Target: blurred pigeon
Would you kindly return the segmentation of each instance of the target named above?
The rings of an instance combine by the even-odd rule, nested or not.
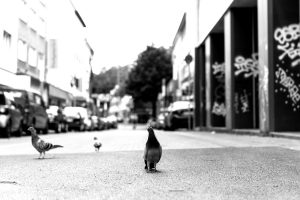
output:
[[[96,137],[94,137],[95,143],[94,142],[95,151],[98,152],[99,152],[99,150],[102,145],[98,140],[98,138]]]
[[[162,155],[162,148],[156,137],[154,133],[154,131],[150,125],[147,129],[148,133],[148,140],[147,140],[144,152],[144,156],[145,168],[148,172],[153,170],[156,171],[156,164],[159,162]]]
[[[62,147],[64,146],[58,145],[54,145],[50,143],[48,143],[41,139],[40,138],[37,134],[36,130],[32,127],[30,127],[26,130],[29,131],[31,134],[32,144],[33,146],[40,154],[39,158],[44,158],[45,156],[45,152],[55,148]]]

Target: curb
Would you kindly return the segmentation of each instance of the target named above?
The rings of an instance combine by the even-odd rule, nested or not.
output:
[[[282,133],[273,132],[269,133],[269,136],[272,137],[285,138],[289,139],[293,139],[300,140],[300,133]]]

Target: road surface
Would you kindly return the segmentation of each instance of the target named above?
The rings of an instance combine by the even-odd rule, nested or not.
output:
[[[118,130],[112,130],[93,132],[57,134],[40,135],[44,139],[54,143],[61,144],[65,148],[52,150],[46,155],[46,159],[37,159],[39,155],[32,147],[30,143],[30,137],[26,137],[6,139],[0,139],[0,199],[300,199],[300,141],[289,139],[227,134],[219,134],[179,131],[170,132],[156,131],[156,135],[163,147],[163,155],[161,161],[157,166],[158,173],[145,173],[142,157],[144,147],[147,137],[147,133],[144,126],[140,126],[133,130],[131,126],[120,125]],[[92,145],[94,135],[104,144],[99,153],[95,152]]]

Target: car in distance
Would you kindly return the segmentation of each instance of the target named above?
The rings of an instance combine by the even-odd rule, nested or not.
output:
[[[9,138],[13,133],[18,136],[21,136],[23,132],[23,118],[21,110],[18,108],[14,101],[13,95],[11,92],[3,91],[0,90],[0,136],[3,136]]]
[[[47,109],[48,119],[48,128],[55,131],[56,133],[67,132],[68,130],[68,124],[67,124],[65,115],[63,113],[62,109],[58,106],[54,105],[50,105]]]
[[[68,106],[64,108],[63,112],[66,117],[66,120],[69,130],[73,130],[84,131],[89,130],[91,129],[91,125],[92,123],[90,118],[88,114],[87,108],[79,107]]]
[[[167,114],[165,117],[164,129],[167,130],[173,130],[181,128],[191,128],[193,127],[194,119],[194,106],[192,102],[188,101],[176,101],[169,106],[167,110],[168,110]]]

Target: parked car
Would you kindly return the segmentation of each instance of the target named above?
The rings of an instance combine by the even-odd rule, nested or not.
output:
[[[165,125],[164,129],[171,130],[173,130],[181,128],[189,128],[193,127],[194,117],[194,107],[192,102],[186,101],[178,101],[173,103],[167,108],[168,112],[165,118]]]
[[[67,132],[68,130],[68,125],[66,121],[66,117],[64,114],[62,109],[58,106],[54,105],[50,105],[46,111],[48,115],[48,128],[55,131],[56,133]]]
[[[23,131],[23,118],[21,110],[17,107],[12,94],[9,92],[0,90],[0,135],[9,138],[14,132],[17,136],[21,136],[21,135]]]
[[[163,111],[162,111],[159,113],[155,122],[155,128],[160,129],[165,129],[166,125],[166,123],[165,125],[166,119],[167,115],[168,117],[169,111],[165,110]]]
[[[1,91],[9,93],[13,98],[16,107],[19,108],[22,114],[23,119],[22,120],[23,130],[25,130],[29,127],[32,126],[38,131],[42,131],[45,135],[48,131],[48,116],[47,114],[45,105],[41,95],[40,95],[36,93],[24,90],[9,88],[0,88]]]
[[[102,125],[102,129],[101,130],[109,129],[110,127],[109,128],[109,123],[107,117],[100,117],[100,120]]]
[[[109,129],[110,128],[116,129],[118,127],[118,123],[117,118],[115,115],[110,115],[106,117]]]
[[[93,115],[89,118],[91,118],[92,126],[91,130],[100,130],[101,128],[100,122],[101,124],[101,122],[99,117],[95,115]]]
[[[107,126],[106,119],[105,119],[102,117],[98,117],[99,121],[99,130],[103,130],[107,129]]]
[[[86,108],[80,107],[74,107],[68,106],[64,108],[63,112],[66,117],[66,121],[69,129],[81,131],[91,130],[92,126],[92,122],[88,114],[88,112]]]

